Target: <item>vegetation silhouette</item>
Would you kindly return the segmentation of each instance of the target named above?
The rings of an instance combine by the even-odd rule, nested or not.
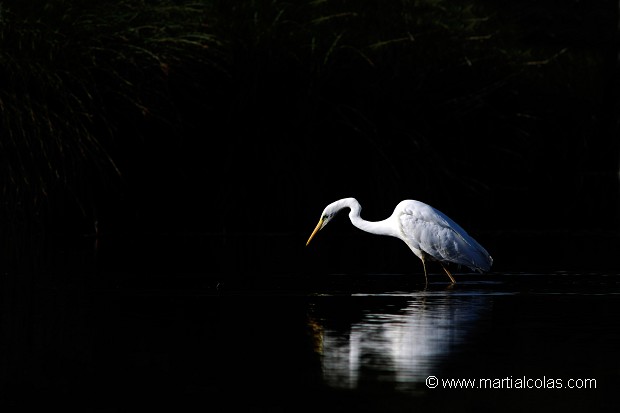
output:
[[[217,255],[229,257],[236,249],[229,240],[243,234],[292,233],[314,219],[311,212],[330,199],[350,195],[378,202],[366,209],[385,210],[401,198],[415,197],[440,206],[456,219],[486,224],[478,230],[567,229],[576,212],[607,216],[610,220],[587,223],[596,230],[617,224],[617,114],[614,5],[602,2],[572,4],[559,10],[553,3],[528,1],[504,6],[482,0],[455,3],[437,0],[389,2],[264,1],[224,2],[113,0],[109,1],[3,2],[0,8],[0,57],[2,61],[0,91],[0,181],[3,197],[0,224],[3,265],[15,269],[35,255],[48,264],[56,245],[71,244],[82,253],[93,249],[98,236],[135,237],[128,246],[117,240],[116,250],[146,248],[137,240],[154,233],[214,234]],[[526,199],[539,199],[537,215],[527,212]],[[280,204],[278,221],[271,216],[270,204]],[[243,213],[250,203],[254,213]]]

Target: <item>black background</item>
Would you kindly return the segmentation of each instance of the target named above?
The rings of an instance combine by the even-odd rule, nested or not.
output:
[[[0,8],[0,114],[0,183],[1,187],[0,252],[2,315],[1,401],[16,406],[34,395],[52,399],[79,391],[98,406],[118,406],[124,392],[138,397],[169,391],[168,403],[175,405],[177,394],[218,394],[221,383],[190,368],[192,363],[226,373],[231,371],[212,354],[242,355],[244,337],[266,337],[260,319],[252,319],[250,334],[235,329],[259,301],[276,326],[298,326],[306,311],[305,302],[288,299],[290,314],[262,297],[246,301],[196,300],[195,291],[216,295],[221,289],[253,293],[294,286],[296,293],[330,284],[331,274],[421,274],[422,266],[401,241],[362,233],[339,216],[306,248],[305,243],[326,204],[344,197],[355,197],[363,206],[363,219],[384,220],[401,199],[418,199],[451,216],[494,256],[493,277],[506,273],[617,272],[618,209],[618,8],[613,1],[449,2],[445,1],[211,2],[151,2],[121,0],[95,3],[86,1],[3,2]],[[285,354],[316,373],[316,360],[298,358],[293,345],[279,352],[268,343],[306,343],[306,332],[273,329],[274,341],[262,342],[245,358],[260,365],[254,381],[261,384],[261,372],[274,366],[258,356]],[[599,319],[607,345],[618,340],[604,317]],[[173,381],[170,376],[191,374],[201,378]],[[268,395],[269,380],[254,395]],[[499,308],[500,319],[511,314],[512,308]]]

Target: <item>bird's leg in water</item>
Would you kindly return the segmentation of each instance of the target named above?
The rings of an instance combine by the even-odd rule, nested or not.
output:
[[[440,263],[443,269],[450,279],[453,285],[454,284],[456,283],[456,282],[454,278],[447,268],[442,264],[444,263]]]

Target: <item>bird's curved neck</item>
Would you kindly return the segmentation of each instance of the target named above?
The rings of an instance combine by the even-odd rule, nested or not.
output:
[[[374,221],[366,221],[360,217],[361,211],[361,206],[358,201],[353,198],[346,198],[342,200],[342,209],[346,207],[350,208],[349,217],[352,224],[359,229],[367,232],[379,235],[385,235],[396,236],[388,223],[389,218],[385,220],[373,222]]]

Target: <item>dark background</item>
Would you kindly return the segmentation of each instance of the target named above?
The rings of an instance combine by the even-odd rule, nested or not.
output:
[[[219,280],[238,273],[353,272],[417,272],[421,268],[403,244],[359,233],[342,216],[307,249],[303,246],[325,205],[339,198],[353,196],[361,202],[365,219],[378,220],[387,217],[399,200],[410,198],[425,201],[453,217],[494,255],[496,271],[521,271],[614,268],[618,221],[618,60],[617,5],[610,1],[579,2],[525,1],[507,5],[480,0],[465,2],[422,1],[304,2],[165,2],[111,1],[95,4],[77,1],[26,7],[15,1],[2,4],[3,81],[0,85],[3,201],[1,227],[3,273],[17,274],[114,273],[197,273]]]
[[[618,159],[619,154],[618,3],[610,1],[421,1],[146,1],[132,0],[12,1],[0,3],[0,403],[16,409],[73,401],[80,411],[127,411],[197,402],[213,408],[213,399],[226,399],[223,390],[237,389],[240,404],[281,395],[275,383],[293,392],[320,380],[320,365],[308,344],[308,291],[410,289],[409,282],[420,286],[422,266],[400,240],[360,233],[344,216],[334,220],[308,247],[304,245],[326,204],[352,195],[361,203],[365,220],[385,219],[401,199],[419,199],[450,215],[489,250],[495,260],[490,279],[506,283],[517,291],[553,291],[560,284],[570,292],[594,282],[597,292],[577,302],[573,313],[556,315],[562,328],[578,316],[579,338],[559,336],[541,353],[540,340],[550,340],[537,311],[553,306],[542,296],[545,306],[496,307],[499,329],[479,339],[517,366],[521,363],[513,336],[526,341],[535,365],[575,358],[589,368],[591,358],[617,383],[617,363],[606,359],[618,337],[611,318],[615,302],[607,292],[615,288],[619,242]],[[332,314],[350,328],[356,314],[344,312],[351,302],[335,297]],[[534,333],[522,335],[518,322],[523,317]],[[483,280],[488,276],[460,275],[457,280]],[[435,399],[417,401],[432,408]]]

